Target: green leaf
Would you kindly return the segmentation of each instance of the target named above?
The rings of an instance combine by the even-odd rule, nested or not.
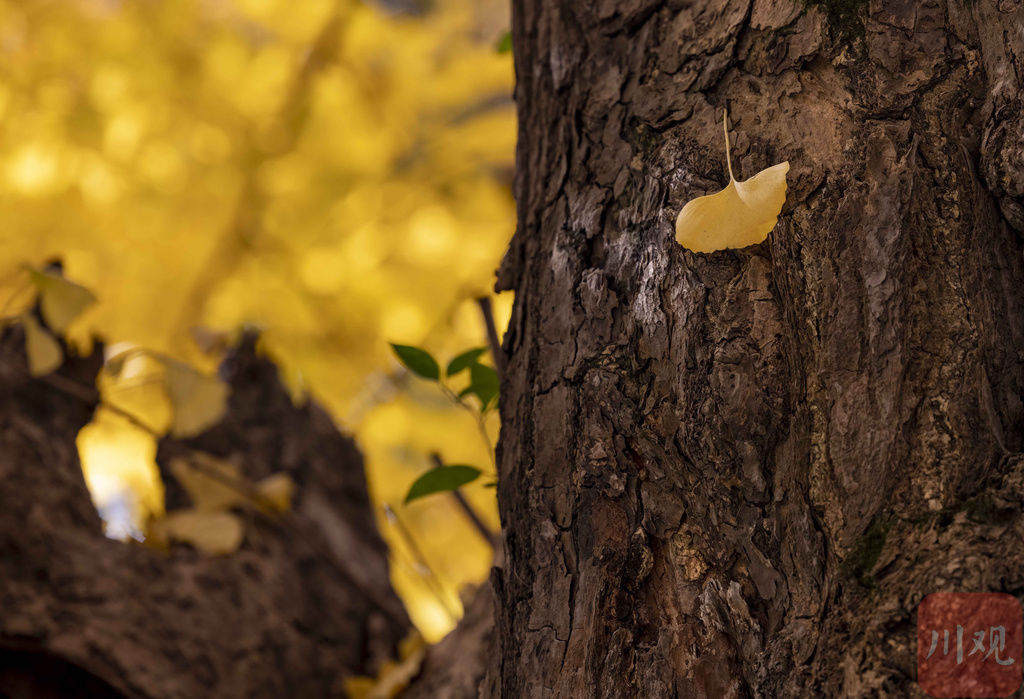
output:
[[[500,54],[509,53],[513,50],[511,31],[505,31],[495,44],[495,51]]]
[[[481,475],[481,471],[472,466],[462,465],[451,465],[433,468],[422,475],[412,484],[405,499],[406,504],[412,501],[434,493],[452,491],[473,481]]]
[[[447,377],[451,377],[468,368],[475,363],[479,356],[488,350],[484,347],[469,350],[458,355],[449,363],[446,372]]]
[[[392,343],[391,347],[403,365],[415,374],[423,378],[436,381],[440,379],[440,369],[435,359],[426,351],[420,348]]]
[[[500,383],[496,371],[491,367],[477,363],[470,366],[471,378],[470,390],[480,399],[481,403],[482,409],[486,409],[497,396],[500,388]]]

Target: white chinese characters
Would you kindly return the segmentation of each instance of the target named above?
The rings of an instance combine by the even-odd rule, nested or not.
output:
[[[973,647],[967,655],[967,658],[983,652],[982,662],[991,658],[998,664],[1004,666],[1012,665],[1016,660],[1011,657],[1006,658],[1001,657],[1006,651],[1006,631],[1004,626],[993,626],[988,629],[988,649],[985,653],[986,630],[980,630],[972,633]],[[958,624],[955,631],[955,641],[956,663],[962,665],[964,658],[964,627]],[[932,629],[930,649],[925,659],[930,659],[938,647],[939,631]],[[948,629],[942,631],[943,639],[942,648],[944,657],[950,653],[950,644],[951,634]]]

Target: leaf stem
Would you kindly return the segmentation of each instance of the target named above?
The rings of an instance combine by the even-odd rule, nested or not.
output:
[[[731,181],[735,181],[731,164],[730,147],[728,131],[727,110],[727,106],[723,112],[723,128],[725,139],[725,148],[727,161],[727,165],[730,178]]]
[[[159,360],[163,357],[158,353],[139,346],[132,346],[120,351],[113,355],[104,359],[104,364],[109,365],[121,361],[125,361],[129,358],[135,356],[141,356],[150,355]]]
[[[458,406],[468,411],[476,423],[478,431],[487,449],[492,466],[496,470],[495,448],[491,441],[487,431],[486,418],[482,408],[478,413],[471,405],[464,401],[448,387],[442,378],[438,384],[445,396]]]

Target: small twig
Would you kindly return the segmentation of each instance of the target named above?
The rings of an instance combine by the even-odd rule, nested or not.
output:
[[[442,379],[439,384],[441,390],[450,400],[458,406],[466,410],[472,416],[483,441],[486,446],[492,467],[496,471],[495,449],[488,434],[485,419],[485,413],[477,411],[470,405],[464,401],[447,386]]]
[[[424,572],[423,577],[427,582],[428,587],[438,600],[454,624],[458,621],[459,615],[451,605],[447,595],[441,586],[438,577],[410,532],[389,503],[384,503],[384,510],[389,522],[395,526],[418,567]]]
[[[31,289],[32,285],[30,281],[26,281],[25,283],[15,289],[11,295],[0,308],[0,318],[7,319],[6,315],[8,310],[14,304],[15,300],[25,292]],[[22,271],[23,268],[19,268],[18,272]]]
[[[184,449],[184,457],[192,468],[208,478],[244,497],[243,504],[251,508],[254,512],[272,522],[278,522],[283,519],[282,514],[277,512],[275,506],[257,490],[252,483],[241,476],[234,476],[216,470],[203,463],[200,456],[210,456],[204,452],[182,445],[173,445]]]
[[[495,368],[498,375],[499,381],[503,381],[505,370],[505,357],[501,349],[501,345],[494,319],[492,305],[490,297],[480,297],[476,299],[477,303],[480,308],[486,328],[489,346],[495,364]]]
[[[490,436],[487,431],[484,413],[476,413],[475,419],[477,426],[482,438],[487,446],[488,455],[496,477],[497,465],[495,453],[495,446],[491,443]]]
[[[487,337],[499,382],[503,388],[506,369],[506,358],[502,350],[494,318],[491,298],[488,296],[476,298],[486,327]],[[496,473],[499,471],[494,447],[490,447],[489,454]],[[490,445],[489,437],[486,437],[486,429],[481,415],[480,421],[480,428]]]
[[[69,396],[77,399],[89,405],[94,409],[102,408],[110,411],[122,417],[135,426],[158,439],[163,435],[144,422],[141,418],[122,408],[110,403],[103,402],[98,392],[93,388],[69,378],[56,373],[51,373],[37,378],[42,382]]]
[[[459,490],[456,489],[449,492],[474,527],[477,532],[493,549],[497,541],[497,535],[486,525],[472,506],[465,498]],[[435,467],[439,467],[443,466],[443,461],[438,453],[432,453],[431,458]]]
[[[68,395],[88,404],[95,409],[100,403],[98,391],[88,386],[56,373],[51,373],[38,377],[39,380]]]
[[[458,504],[466,516],[471,522],[478,533],[493,550],[496,546],[497,536],[480,518],[477,512],[458,489],[451,491],[451,495]]]
[[[114,404],[98,401],[96,404],[97,408],[102,408],[108,410],[124,419],[134,426],[146,432],[157,440],[162,439],[163,433],[148,425],[140,418],[128,411]]]
[[[195,281],[187,292],[174,326],[184,332],[196,309],[202,309],[211,292],[219,282],[236,270],[261,234],[261,214],[266,205],[266,195],[259,182],[260,165],[293,150],[299,141],[304,123],[310,111],[308,107],[312,90],[316,85],[316,78],[339,54],[338,41],[347,34],[341,31],[353,13],[349,10],[352,4],[336,0],[329,14],[310,45],[284,93],[283,102],[278,106],[273,122],[284,136],[284,140],[271,151],[264,148],[250,147],[244,155],[250,165],[243,172],[243,178],[227,228],[220,235],[199,271]]]

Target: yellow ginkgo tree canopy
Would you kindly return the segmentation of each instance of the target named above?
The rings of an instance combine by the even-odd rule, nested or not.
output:
[[[418,540],[453,605],[462,586],[486,576],[492,554],[444,498],[429,498],[401,506],[410,484],[431,466],[428,454],[438,450],[447,461],[485,467],[490,461],[473,421],[425,388],[410,384],[390,352],[389,342],[422,345],[444,359],[486,342],[475,297],[488,293],[515,221],[510,186],[516,130],[511,55],[494,49],[510,22],[505,0],[449,0],[409,14],[396,3],[350,0],[179,0],[163,2],[0,0],[0,307],[29,287],[24,265],[32,265],[42,313],[25,316],[35,374],[47,374],[63,359],[57,332],[79,353],[100,337],[109,356],[124,355],[123,367],[100,374],[103,399],[161,433],[190,434],[216,416],[224,391],[212,380],[220,357],[195,345],[196,331],[233,337],[243,325],[260,328],[262,345],[296,395],[312,393],[365,453],[369,486],[377,503],[391,502]],[[163,516],[163,493],[153,460],[155,439],[111,409],[101,409],[78,438],[85,472],[99,506],[128,503],[139,518]],[[422,573],[381,518],[394,555],[394,580],[417,624],[435,638],[453,623],[436,594],[425,592]],[[464,494],[497,527],[493,491],[474,484]],[[203,520],[192,515],[172,520],[170,539],[192,534]],[[51,260],[62,260],[65,283],[57,285],[44,269]],[[506,316],[512,299],[495,299],[498,323]],[[27,310],[19,301],[4,309],[5,316]],[[214,543],[228,549],[232,536]]]

